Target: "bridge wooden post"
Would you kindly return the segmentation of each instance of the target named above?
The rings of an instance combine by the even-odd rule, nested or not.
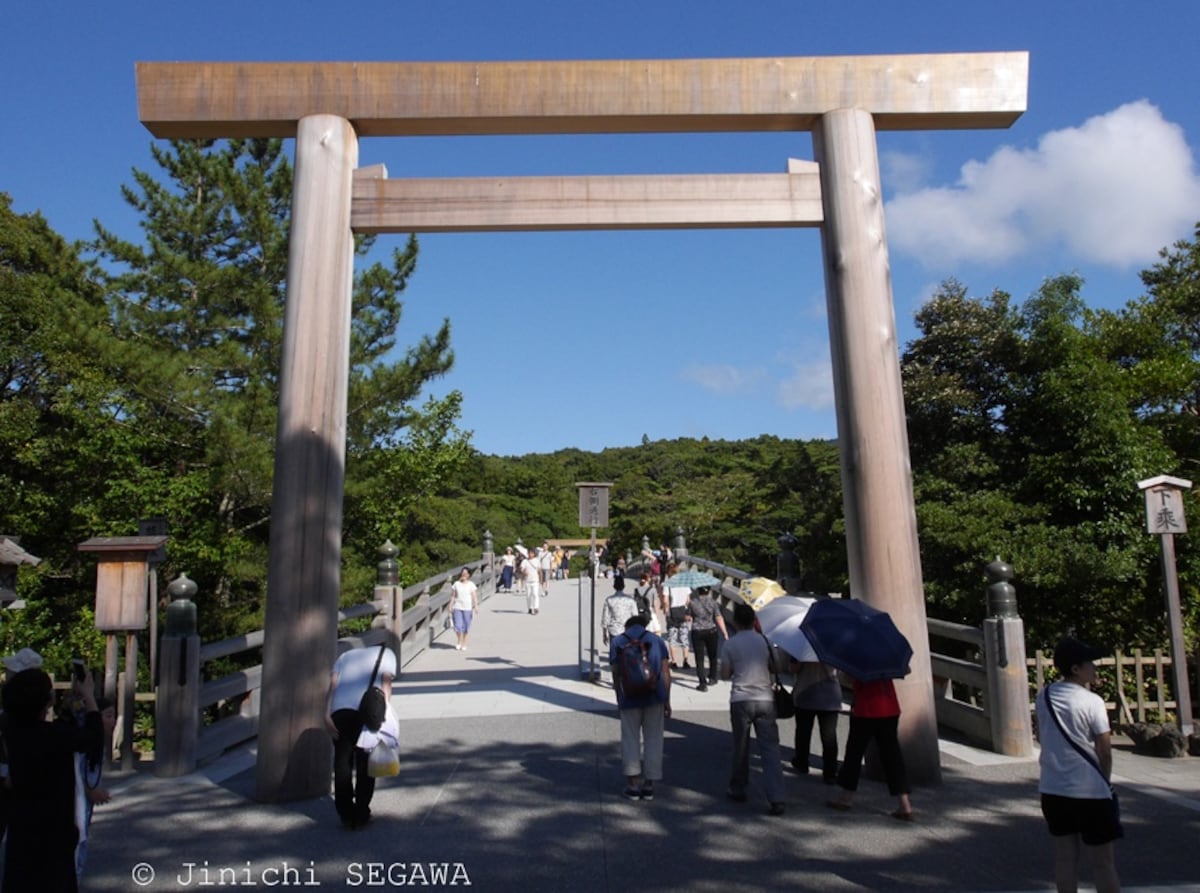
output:
[[[825,220],[822,237],[851,593],[877,608],[888,612],[913,646],[912,674],[897,683],[902,712],[900,734],[911,781],[920,784],[939,783],[941,776],[929,646],[886,238],[875,128],[871,113],[860,109],[840,109],[823,115],[812,131],[820,171]]]
[[[354,247],[350,219],[353,172],[358,160],[358,137],[347,119],[321,113],[299,119],[296,136],[295,170],[270,537],[265,626],[272,633],[264,640],[261,714],[256,775],[256,797],[263,802],[279,802],[327,795],[332,767],[332,746],[324,723],[329,675],[336,652]]]

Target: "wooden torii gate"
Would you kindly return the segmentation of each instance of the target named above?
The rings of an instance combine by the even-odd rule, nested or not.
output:
[[[354,233],[514,230],[802,226],[821,227],[852,593],[891,613],[914,646],[913,673],[898,686],[903,710],[901,736],[914,782],[936,783],[940,770],[925,613],[875,131],[1008,127],[1026,108],[1027,52],[969,54],[676,60],[430,63],[137,63],[139,118],[156,138],[295,137],[294,189],[271,528],[262,700],[256,782],[258,799],[273,802],[327,795],[332,757],[323,723],[327,675],[336,650]],[[358,169],[358,138],[380,136],[768,131],[812,131],[816,162],[790,162],[787,173],[763,174],[390,180],[382,167]]]

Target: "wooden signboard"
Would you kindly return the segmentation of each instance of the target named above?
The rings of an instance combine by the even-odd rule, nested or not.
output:
[[[141,537],[99,537],[90,539],[78,545],[78,551],[96,553],[100,556],[98,561],[95,612],[97,629],[107,632],[113,632],[145,629],[148,623],[148,588],[150,559],[167,541],[167,536],[145,536]]]

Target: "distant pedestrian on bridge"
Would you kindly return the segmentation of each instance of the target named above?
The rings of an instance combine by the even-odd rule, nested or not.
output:
[[[467,651],[467,642],[473,619],[479,608],[479,595],[477,586],[470,578],[470,570],[465,567],[461,570],[459,579],[452,585],[453,594],[452,609],[453,626],[457,637],[456,650]]]
[[[613,640],[625,632],[627,621],[631,618],[639,615],[646,616],[639,611],[637,601],[624,591],[624,579],[614,580],[614,592],[604,602],[601,613],[602,639],[604,646],[609,646]]]
[[[691,644],[691,625],[688,613],[688,604],[692,591],[689,587],[667,586],[664,581],[663,589],[664,612],[666,616],[667,643],[671,654],[671,667],[690,668],[687,657]],[[676,564],[670,564],[666,572],[668,578],[676,573],[677,568]]]
[[[507,593],[512,591],[514,572],[516,564],[516,557],[512,547],[507,547],[501,561],[502,563],[500,587],[502,591]]]
[[[688,600],[687,615],[690,622],[692,647],[695,657],[699,691],[706,691],[709,685],[716,685],[718,681],[718,642],[729,638],[721,608],[709,587],[698,587]],[[706,655],[708,667],[706,676]]]
[[[539,573],[539,582],[541,586],[543,594],[548,594],[549,590],[549,584],[553,577],[553,554],[547,541],[543,543],[538,553]]]
[[[527,606],[527,610],[530,615],[537,615],[540,610],[541,591],[539,581],[539,567],[536,558],[532,556],[522,561],[520,569],[523,575]]]

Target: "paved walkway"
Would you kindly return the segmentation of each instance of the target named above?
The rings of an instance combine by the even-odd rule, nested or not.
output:
[[[587,681],[589,633],[579,634],[579,585],[555,582],[537,617],[526,614],[522,597],[500,594],[485,602],[466,652],[455,651],[451,634],[404,669],[395,696],[404,734],[401,775],[380,784],[373,805],[376,821],[357,833],[340,829],[328,799],[272,806],[253,802],[253,748],[241,750],[184,779],[162,780],[141,772],[115,781],[115,802],[97,812],[85,891],[178,890],[193,887],[399,888],[455,885],[490,891],[760,891],[766,889],[828,891],[1049,891],[1051,845],[1036,805],[1037,762],[1005,758],[944,742],[942,786],[913,793],[919,822],[907,826],[888,817],[892,803],[881,783],[864,781],[854,812],[839,815],[822,806],[829,791],[816,776],[788,775],[788,812],[781,818],[768,817],[758,788],[744,805],[725,801],[729,746],[726,686],[699,693],[685,677],[673,690],[674,717],[668,724],[666,777],[653,803],[624,801],[618,754],[619,727],[609,687]],[[1159,760],[1136,756],[1120,745],[1115,760],[1128,836],[1118,846],[1118,865],[1127,891],[1200,891],[1200,864],[1193,849],[1200,840],[1200,759]],[[783,740],[790,743],[791,721],[782,723]],[[600,580],[598,600],[610,591]]]

